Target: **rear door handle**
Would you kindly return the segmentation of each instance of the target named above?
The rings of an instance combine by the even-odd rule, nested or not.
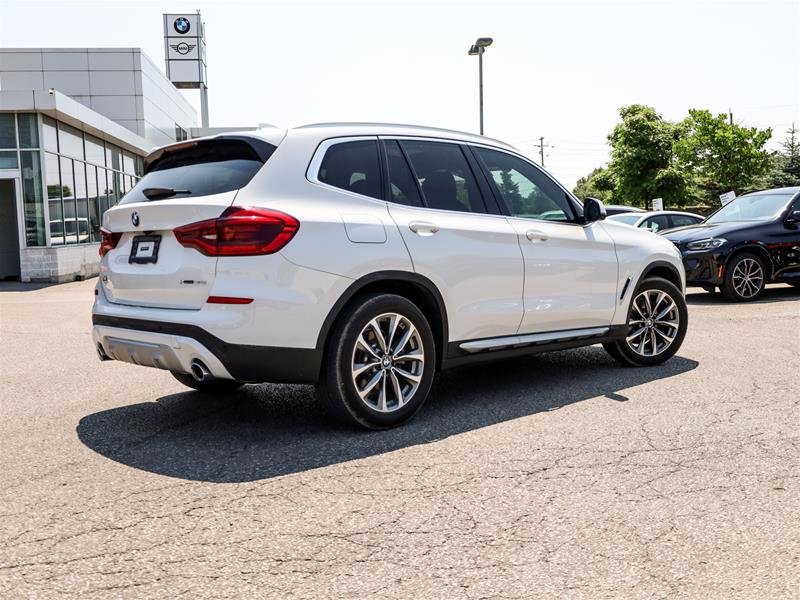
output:
[[[415,233],[421,236],[430,236],[434,234],[440,230],[437,225],[433,223],[424,221],[413,221],[409,223],[409,228]]]
[[[535,242],[539,241],[544,242],[548,240],[549,236],[545,233],[541,231],[537,230],[529,230],[526,232],[526,236],[529,241]]]

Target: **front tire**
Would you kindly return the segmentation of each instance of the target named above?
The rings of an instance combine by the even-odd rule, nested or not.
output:
[[[171,372],[174,378],[184,385],[200,392],[212,394],[221,394],[233,392],[245,384],[243,382],[226,379],[213,379],[206,381],[198,381],[188,374],[176,372]]]
[[[614,358],[623,364],[630,366],[650,366],[660,364],[672,357],[679,349],[684,339],[688,323],[688,311],[684,296],[676,286],[667,280],[659,278],[647,278],[639,285],[634,293],[629,310],[626,337],[620,340],[603,344],[607,352]]]
[[[430,325],[421,311],[406,298],[392,294],[371,294],[344,311],[329,334],[320,381],[317,387],[317,399],[328,414],[343,423],[370,429],[384,429],[397,426],[413,417],[420,409],[427,398],[433,379],[436,361],[436,350]]]
[[[742,253],[737,255],[729,262],[721,289],[723,294],[727,299],[738,302],[746,302],[755,300],[761,295],[766,283],[766,270],[763,262],[757,255],[750,253]]]

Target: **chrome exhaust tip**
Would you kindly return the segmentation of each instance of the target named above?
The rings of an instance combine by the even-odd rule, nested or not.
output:
[[[198,359],[191,360],[190,368],[191,374],[194,379],[198,382],[202,382],[207,381],[213,379],[213,376],[210,371],[204,363]]]

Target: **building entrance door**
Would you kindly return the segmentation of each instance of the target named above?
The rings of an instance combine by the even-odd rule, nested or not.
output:
[[[0,280],[20,280],[20,250],[19,241],[16,192],[14,179],[0,179]]]

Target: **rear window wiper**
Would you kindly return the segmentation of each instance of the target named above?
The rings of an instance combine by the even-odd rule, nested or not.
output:
[[[180,194],[191,194],[191,191],[187,189],[179,189],[156,187],[150,187],[142,190],[143,195],[150,200],[154,200],[166,198]]]

